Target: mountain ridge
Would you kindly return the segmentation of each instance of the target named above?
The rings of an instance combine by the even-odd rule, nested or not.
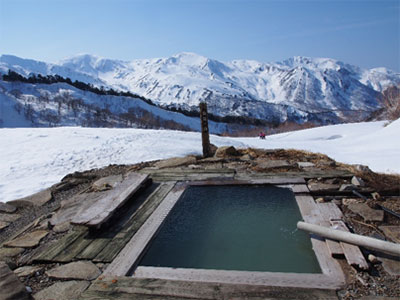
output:
[[[95,85],[125,91],[129,91],[149,99],[161,106],[176,108],[187,111],[196,110],[199,102],[204,101],[208,102],[210,113],[221,116],[243,116],[275,122],[293,121],[298,122],[313,121],[319,123],[335,123],[347,121],[362,120],[367,114],[380,108],[379,95],[387,87],[400,84],[400,74],[384,68],[365,69],[329,58],[315,58],[296,56],[278,63],[264,63],[253,60],[234,60],[230,62],[223,62],[190,52],[184,52],[165,58],[139,59],[130,61],[114,60],[86,54],[82,54],[64,59],[55,64],[22,59],[14,56],[4,55],[0,56],[0,73],[11,69],[27,76],[32,73],[46,75],[55,74]],[[328,113],[327,117],[317,116]]]

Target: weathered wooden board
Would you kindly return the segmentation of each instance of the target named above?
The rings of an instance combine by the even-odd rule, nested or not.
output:
[[[340,242],[340,244],[343,249],[344,254],[348,264],[360,269],[365,270],[369,269],[369,266],[362,253],[358,246],[353,245],[346,243]],[[329,222],[333,225],[330,227],[337,229],[349,232],[348,228],[346,226],[343,221],[337,220],[333,220]]]
[[[60,253],[71,244],[81,236],[86,234],[86,230],[75,230],[63,236],[60,240],[58,240],[54,241],[46,250],[40,253],[33,258],[34,263],[35,262],[47,262],[51,261]]]
[[[153,212],[158,206],[165,197],[171,190],[174,186],[176,182],[171,182],[169,183],[161,184],[146,200],[137,210],[132,216],[130,220],[123,229],[120,230],[118,234],[101,249],[98,253],[94,259],[95,262],[104,262],[108,263],[112,261],[115,257],[131,238],[139,229],[147,219]]]
[[[305,185],[305,181],[303,178],[293,177],[271,177],[269,178],[247,178],[247,180],[227,178],[220,179],[206,180],[199,180],[188,182],[188,185],[193,186],[200,186],[229,185],[265,185],[269,184],[278,185],[285,185],[286,188],[289,184],[290,187],[295,186],[299,186],[295,189],[303,190]],[[303,191],[308,191],[307,189]]]
[[[318,203],[316,204],[321,213],[321,218],[319,222],[319,225],[327,227],[331,227],[330,220],[339,220],[343,218],[343,214],[336,204],[328,202],[329,203]],[[343,257],[344,253],[343,249],[340,243],[336,241],[328,239],[325,239],[327,246],[332,257]]]
[[[115,211],[125,203],[144,183],[148,179],[148,175],[132,172],[118,185],[113,189],[109,191],[98,201],[83,212],[72,219],[72,224],[83,225],[91,227],[99,227],[111,217]]]
[[[281,173],[266,173],[262,172],[252,173],[238,173],[235,175],[235,179],[245,179],[248,177],[254,178],[277,177],[275,176],[284,177],[299,177],[307,179],[318,178],[337,178],[335,177],[344,178],[350,178],[354,175],[348,171],[344,170],[310,170],[308,171],[304,171],[296,172],[292,171]]]
[[[324,274],[294,273],[266,272],[245,271],[227,270],[213,270],[201,269],[179,268],[153,267],[145,266],[138,266],[133,275],[134,278],[153,278],[169,280],[177,280],[195,282],[211,282],[223,284],[243,284],[267,286],[297,287],[304,288],[319,288],[336,289],[342,286],[343,282],[338,280],[332,273],[328,276],[324,271]]]
[[[110,243],[111,239],[112,238],[108,238],[98,237],[94,239],[93,239],[91,243],[87,245],[85,249],[84,249],[78,254],[76,256],[77,259],[92,260]]]
[[[5,300],[19,299],[23,300],[26,299],[30,299],[30,297],[26,290],[24,285],[20,282],[18,278],[10,269],[5,262],[0,261],[0,299]]]
[[[296,199],[298,204],[304,220],[309,223],[323,226],[330,227],[329,219],[330,220],[329,216],[325,216],[321,211],[319,204],[314,201],[313,197],[307,196],[296,195]],[[326,245],[329,252],[332,257],[339,257],[343,255],[343,250],[338,242],[327,239],[325,239]]]
[[[186,185],[177,184],[169,193],[146,221],[139,229],[108,267],[103,274],[106,274],[112,276],[123,276],[127,274],[141,254],[146,246],[158,229],[166,217],[169,212],[184,192]]]
[[[303,300],[311,300],[324,299],[329,300],[338,299],[334,290],[315,289],[311,289],[284,287],[258,286],[251,285],[210,283],[205,282],[174,281],[170,280],[141,278],[121,277],[108,277],[95,281],[81,296],[80,300],[108,299],[139,299],[143,300],[152,299],[189,299],[215,299],[219,300],[228,299],[236,300],[247,299],[291,299],[295,296],[296,299]]]
[[[342,212],[336,204],[331,202],[326,202],[328,203],[317,203],[317,206],[323,216],[328,218],[327,221],[334,220],[336,219],[339,220],[343,218],[343,216]]]

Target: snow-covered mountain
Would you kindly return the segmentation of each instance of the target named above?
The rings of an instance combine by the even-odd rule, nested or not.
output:
[[[380,107],[378,97],[385,88],[400,84],[400,74],[383,68],[367,70],[328,58],[318,58],[296,57],[277,63],[265,63],[249,60],[236,60],[229,62],[222,62],[192,53],[181,53],[168,58],[134,60],[129,62],[107,59],[89,55],[79,55],[63,60],[57,64],[52,64],[5,55],[0,57],[0,73],[5,73],[10,69],[26,76],[33,73],[45,75],[56,74],[95,85],[131,92],[150,99],[160,105],[196,111],[199,101],[207,101],[210,113],[221,116],[244,116],[274,122],[294,121],[298,122],[311,121],[319,123],[331,123],[362,120]]]

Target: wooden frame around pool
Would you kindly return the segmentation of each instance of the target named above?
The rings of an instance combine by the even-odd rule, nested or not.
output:
[[[199,186],[204,185],[274,185],[292,189],[302,217],[317,214],[318,210],[311,196],[303,178],[272,177],[267,179],[256,179],[244,181],[238,180],[222,180],[178,182],[152,214],[103,273],[104,276],[126,276],[134,271],[132,276],[136,278],[155,278],[159,279],[234,284],[243,284],[267,286],[296,287],[305,288],[337,289],[345,285],[345,278],[342,270],[338,262],[330,256],[324,239],[311,235],[312,246],[320,266],[322,274],[266,272],[212,270],[138,266],[136,266],[150,242],[156,235],[168,214],[180,198],[187,187],[193,185]]]

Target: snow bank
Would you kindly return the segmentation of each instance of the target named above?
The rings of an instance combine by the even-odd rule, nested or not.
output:
[[[139,162],[193,154],[201,154],[201,133],[134,129],[117,129],[62,127],[60,128],[28,128],[0,129],[0,201],[4,202],[26,196],[57,183],[68,173],[102,167],[112,164],[133,164]],[[329,126],[268,136],[266,140],[255,138],[232,138],[211,136],[211,142],[218,146],[231,145],[238,147],[277,148],[292,148],[324,153],[341,162],[353,164],[363,164],[378,172],[400,173],[400,119],[384,127],[385,122],[361,123]]]

